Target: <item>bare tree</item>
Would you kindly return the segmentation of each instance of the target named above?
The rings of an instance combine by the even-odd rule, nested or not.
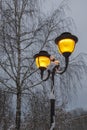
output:
[[[29,100],[30,107],[27,115],[26,118],[25,122],[27,130],[29,128],[32,130],[37,130],[39,129],[44,130],[49,129],[49,127],[50,121],[49,123],[50,119],[50,115],[49,117],[50,113],[49,115],[50,109],[50,107],[48,98],[46,93],[39,91],[37,91],[34,93],[35,94],[31,96]]]
[[[12,94],[9,95],[7,92],[3,91],[2,90],[0,87],[0,129],[7,130],[9,127],[11,122],[12,125],[13,123],[14,115],[13,114],[13,110],[11,106],[12,106]]]

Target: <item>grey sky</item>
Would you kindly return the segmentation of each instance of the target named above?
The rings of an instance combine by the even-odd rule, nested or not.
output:
[[[75,32],[79,39],[77,46],[76,45],[75,55],[77,55],[82,52],[83,52],[87,53],[87,42],[86,44],[87,40],[86,42],[87,34],[87,13],[86,15],[87,11],[87,0],[65,0],[68,1],[68,4],[70,8],[70,12],[69,15],[73,18],[76,25],[76,32]],[[78,90],[78,96],[76,101],[76,98],[73,97],[73,101],[70,105],[71,110],[72,109],[76,107],[84,107],[82,108],[87,109],[87,86],[84,82],[84,89],[82,88]],[[58,8],[59,4],[63,1],[61,0],[45,0],[45,1],[42,7],[43,7],[43,10],[47,12],[49,15],[49,11],[51,11],[57,8]]]
[[[76,30],[77,32],[76,33],[79,39],[78,44],[76,48],[76,55],[82,52],[83,52],[87,53],[87,45],[86,41],[87,35],[87,19],[86,15],[87,11],[87,0],[71,0],[69,3],[69,5],[71,9],[72,18],[73,18],[76,24],[77,29]],[[83,81],[84,82],[86,83],[83,83],[84,88],[80,88],[78,91],[78,95],[77,100],[74,98],[73,97],[73,102],[71,104],[71,108],[76,107],[84,107],[82,108],[87,109],[87,82]]]
[[[73,18],[76,25],[76,35],[78,36],[79,40],[77,48],[77,54],[80,52],[86,52],[87,49],[86,40],[87,35],[86,37],[87,31],[87,18],[86,14],[87,10],[87,0],[66,0],[70,8],[70,13],[69,15]],[[49,11],[52,11],[56,9],[60,5],[63,0],[49,0],[51,1],[47,0],[43,0],[45,1],[42,6],[42,10],[45,10],[43,11],[49,14]]]
[[[69,1],[72,12],[72,17],[73,17],[76,24],[78,37],[79,37],[78,47],[77,50],[78,48],[78,53],[81,52],[86,52],[87,54],[87,45],[86,41],[87,35],[87,15],[86,17],[87,9],[87,0],[72,0],[70,3]]]
[[[77,30],[77,34],[79,38],[78,44],[76,50],[77,53],[75,54],[80,54],[78,53],[83,52],[87,53],[87,40],[86,42],[87,34],[87,15],[86,17],[87,9],[87,0],[73,0],[70,2],[70,6],[72,11],[72,17],[73,17],[76,24]],[[87,109],[87,82],[85,82],[84,84],[83,82],[84,88],[84,89],[82,88],[78,90],[79,95],[78,96],[77,100],[74,99],[72,104],[71,105],[71,109],[73,106],[78,107],[84,107],[82,108]]]

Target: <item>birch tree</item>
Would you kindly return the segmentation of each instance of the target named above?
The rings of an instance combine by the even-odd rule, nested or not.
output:
[[[13,116],[12,105],[12,99],[11,101],[12,97],[12,94],[9,95],[7,92],[3,92],[0,87],[0,129],[7,130],[8,129],[11,122],[12,122],[13,125],[14,114]]]

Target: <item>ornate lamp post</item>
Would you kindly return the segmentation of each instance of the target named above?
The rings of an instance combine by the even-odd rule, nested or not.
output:
[[[54,87],[54,77],[56,73],[56,71],[55,67],[57,67],[58,70],[59,64],[58,66],[54,66],[51,71],[49,70],[47,71],[48,73],[47,77],[45,79],[43,78],[44,72],[45,71],[47,70],[48,66],[50,66],[51,62],[50,58],[50,54],[48,52],[44,51],[40,51],[38,54],[34,55],[34,56],[36,63],[37,68],[39,68],[41,72],[41,78],[44,82],[45,81],[51,76],[52,82],[51,88],[50,99],[50,103],[51,107],[50,112],[50,130],[54,130],[55,126],[55,102]],[[72,34],[68,32],[65,32],[63,33],[58,37],[55,39],[55,42],[58,48],[59,53],[61,53],[65,58],[65,68],[64,66],[63,70],[57,72],[57,73],[62,74],[66,71],[68,66],[69,60],[69,56],[71,55],[75,48],[76,42],[77,44],[78,38],[74,35],[72,35]]]

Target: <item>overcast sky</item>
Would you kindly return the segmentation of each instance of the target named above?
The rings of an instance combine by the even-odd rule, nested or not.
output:
[[[87,35],[86,37],[87,33],[87,15],[86,17],[87,9],[87,0],[64,0],[69,2],[67,2],[70,8],[70,16],[73,18],[76,25],[76,35],[78,36],[79,40],[78,44],[76,50],[77,48],[77,54],[81,52],[87,52],[86,49],[87,51],[87,46],[86,39]],[[63,0],[49,0],[51,1],[47,0],[43,0],[45,1],[43,5],[42,5],[44,12],[50,13],[49,12],[54,10],[59,7],[59,6]]]
[[[77,30],[77,34],[79,39],[78,44],[76,50],[77,53],[75,54],[78,54],[82,52],[83,52],[87,53],[87,40],[86,42],[87,34],[87,0],[69,0],[72,2],[68,2],[71,4],[69,4],[72,12],[72,16],[76,24]],[[77,99],[79,100],[75,100],[74,98],[72,105],[71,103],[71,108],[75,106],[76,107],[82,107],[87,110],[87,82],[85,82],[84,84],[83,82],[84,89],[82,89],[82,88],[78,90],[79,95]]]
[[[70,8],[70,14],[72,18],[73,18],[76,25],[76,35],[78,36],[79,40],[76,47],[75,54],[76,55],[77,55],[82,52],[87,53],[87,40],[86,42],[87,38],[86,40],[87,36],[87,0],[67,0],[65,1],[69,1],[68,4]],[[82,88],[78,90],[78,97],[76,98],[73,97],[73,100],[71,104],[70,103],[70,108],[73,109],[73,108],[82,107],[87,110],[87,85],[84,83],[83,82],[84,88],[83,90]],[[58,7],[62,1],[63,0],[43,0],[45,1],[43,5],[44,12],[45,11],[49,13],[49,9],[51,11],[57,9],[55,8],[59,8]]]
[[[76,24],[78,37],[79,37],[78,48],[78,54],[79,52],[83,52],[87,53],[87,40],[86,42],[87,34],[87,0],[70,0],[72,1],[68,3],[70,3],[70,5],[72,12],[72,17],[73,17]]]

